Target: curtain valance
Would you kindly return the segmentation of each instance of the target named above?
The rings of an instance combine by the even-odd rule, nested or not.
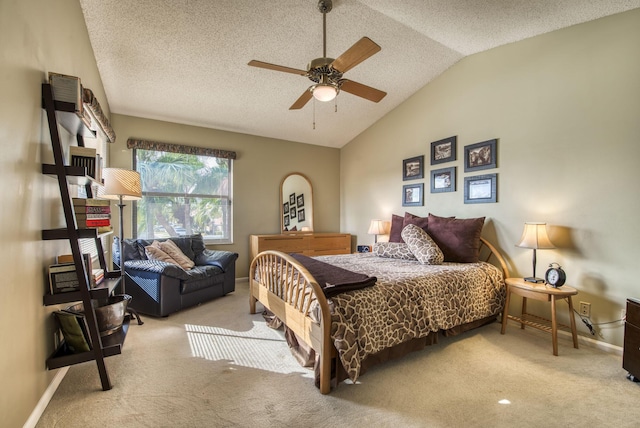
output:
[[[218,149],[198,147],[180,144],[169,143],[154,141],[131,138],[127,139],[127,148],[132,149],[138,149],[164,151],[169,152],[187,154],[202,156],[209,156],[230,159],[236,159],[236,152]]]

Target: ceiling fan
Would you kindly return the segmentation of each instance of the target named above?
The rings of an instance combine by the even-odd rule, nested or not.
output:
[[[343,78],[343,74],[381,50],[380,46],[367,37],[362,38],[336,59],[326,57],[326,14],[332,10],[332,0],[320,0],[317,5],[319,10],[323,15],[323,56],[312,60],[308,65],[306,70],[297,69],[254,60],[250,61],[247,65],[256,67],[300,75],[308,78],[314,83],[291,105],[290,110],[301,109],[313,97],[320,101],[332,101],[341,90],[377,103],[386,96],[386,92]]]

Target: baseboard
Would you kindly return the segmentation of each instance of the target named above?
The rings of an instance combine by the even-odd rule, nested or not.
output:
[[[611,344],[584,336],[578,335],[578,343],[595,348],[603,351],[609,353],[621,356],[623,355],[623,347]],[[558,330],[559,335],[563,335],[572,340],[572,335],[570,331]]]
[[[248,282],[248,277],[242,277],[240,278],[236,278],[235,281],[236,283],[241,282]]]
[[[23,428],[35,428],[38,422],[56,391],[69,369],[69,366],[58,369],[55,375],[28,419],[23,426]]]

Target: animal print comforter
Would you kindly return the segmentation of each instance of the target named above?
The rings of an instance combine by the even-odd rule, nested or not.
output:
[[[441,265],[423,265],[416,261],[381,258],[369,253],[335,256],[320,256],[316,259],[356,272],[378,277],[376,285],[365,289],[343,293],[331,298],[332,314],[332,326],[331,335],[341,361],[350,379],[355,382],[359,376],[361,363],[366,357],[382,350],[442,329],[448,329],[501,313],[505,300],[505,287],[502,271],[489,263],[445,263]]]

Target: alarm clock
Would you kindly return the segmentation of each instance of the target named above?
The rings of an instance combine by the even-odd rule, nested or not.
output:
[[[561,287],[565,283],[566,279],[566,273],[558,263],[551,263],[548,269],[545,274],[545,283],[557,288],[557,287]]]

